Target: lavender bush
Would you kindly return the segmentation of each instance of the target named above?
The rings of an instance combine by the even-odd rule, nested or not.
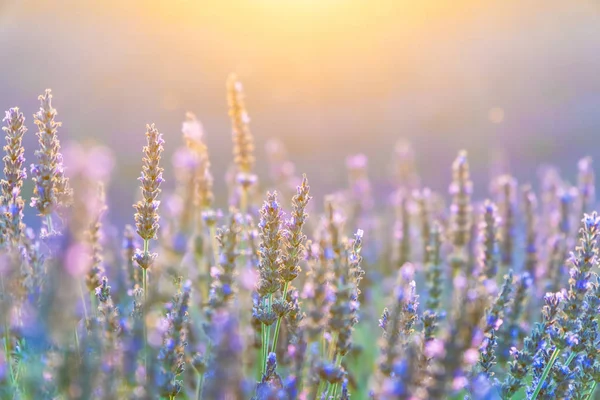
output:
[[[234,74],[226,81],[233,140],[232,170],[228,175],[229,204],[214,203],[213,176],[200,122],[190,113],[183,124],[183,143],[173,159],[175,190],[161,194],[162,177],[172,172],[160,157],[166,144],[156,125],[148,125],[141,160],[140,197],[129,225],[113,226],[106,217],[104,189],[110,174],[81,162],[66,170],[50,89],[40,96],[41,107],[34,116],[39,144],[30,173],[34,188],[29,209],[22,188],[27,177],[22,140],[27,131],[25,117],[17,107],[5,112],[4,178],[0,183],[0,326],[3,346],[0,352],[0,398],[5,399],[410,399],[593,399],[600,376],[600,300],[599,255],[600,217],[595,211],[594,176],[591,159],[581,159],[576,188],[548,169],[538,196],[530,184],[520,189],[514,176],[500,176],[491,183],[490,200],[474,201],[467,152],[461,151],[452,166],[448,208],[444,204],[445,195],[421,186],[411,145],[401,140],[393,153],[398,185],[389,206],[376,208],[364,155],[348,157],[348,187],[325,195],[312,193],[307,176],[298,176],[281,141],[268,143],[271,182],[260,182],[253,169],[257,163],[242,84]],[[23,224],[23,213],[34,212],[42,219],[39,232]],[[97,151],[76,148],[70,154]],[[323,198],[322,209],[313,198]]]

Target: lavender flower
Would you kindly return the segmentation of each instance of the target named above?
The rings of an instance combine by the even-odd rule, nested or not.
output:
[[[88,235],[88,241],[91,248],[91,265],[87,272],[86,283],[89,291],[92,292],[101,285],[101,280],[104,272],[102,252],[101,235],[102,224],[101,219],[106,210],[104,189],[102,185],[99,185],[98,192],[99,202],[99,207],[89,226]]]
[[[180,288],[178,292],[174,297],[172,302],[167,304],[167,311],[166,318],[168,327],[163,336],[163,344],[159,354],[158,359],[162,364],[158,380],[159,389],[162,395],[174,397],[182,389],[182,382],[176,378],[183,373],[185,363],[184,358],[186,342],[188,319],[188,309],[190,301],[191,281],[186,281]]]
[[[428,286],[428,295],[425,310],[422,317],[425,342],[428,342],[432,340],[437,328],[438,321],[442,315],[440,315],[440,303],[442,291],[442,281],[441,242],[442,233],[440,224],[436,221],[433,224],[430,234],[431,242],[427,249],[429,263],[426,266],[426,278]]]
[[[526,253],[524,269],[528,272],[529,276],[535,281],[537,277],[538,260],[537,233],[537,219],[536,215],[537,205],[537,199],[530,185],[523,188],[523,212],[525,217],[526,231],[526,236],[525,253]]]
[[[506,311],[505,316],[506,321],[500,329],[500,342],[502,347],[502,351],[498,355],[499,360],[504,361],[508,360],[510,348],[516,347],[523,337],[521,324],[523,314],[527,303],[529,291],[532,285],[532,279],[528,272],[523,272],[515,284],[514,295],[510,308]]]
[[[261,210],[261,220],[259,224],[260,234],[261,239],[260,250],[261,259],[259,268],[260,278],[257,289],[258,293],[262,296],[268,296],[278,291],[280,287],[279,274],[282,262],[282,258],[280,246],[282,239],[281,222],[283,213],[277,200],[277,193],[267,193],[267,198]]]
[[[489,201],[486,201],[483,206],[482,212],[483,216],[480,228],[480,236],[479,240],[481,244],[480,257],[479,256],[480,272],[487,279],[494,279],[498,271],[499,254],[498,247],[498,224],[497,209],[495,205]]]
[[[386,307],[380,320],[380,326],[384,331],[381,343],[381,360],[378,365],[379,370],[384,377],[392,374],[394,365],[398,359],[400,350],[410,339],[413,332],[413,328],[418,319],[417,311],[418,303],[418,295],[416,295],[414,279],[407,283],[404,272],[400,270],[398,277],[393,298],[394,302],[390,312]]]
[[[411,236],[410,235],[410,215],[408,209],[408,203],[409,199],[408,196],[398,191],[397,196],[397,201],[398,203],[396,213],[396,223],[394,236],[396,244],[396,257],[395,264],[396,268],[400,268],[407,262],[408,262],[411,256],[410,251]]]
[[[40,148],[35,153],[39,163],[31,165],[31,171],[35,185],[34,192],[30,205],[37,208],[40,215],[49,216],[60,207],[66,207],[70,205],[72,194],[68,178],[64,175],[63,159],[60,150],[60,143],[57,136],[57,129],[62,124],[54,120],[57,114],[51,103],[52,98],[51,89],[46,89],[45,94],[38,97],[41,103],[40,110],[34,116],[34,121],[38,128],[38,136]],[[52,226],[48,226],[48,230],[52,231]]]
[[[589,292],[593,287],[591,280],[592,273],[592,269],[597,268],[600,263],[598,256],[599,251],[597,242],[600,235],[600,216],[595,212],[590,215],[585,215],[582,221],[583,225],[580,231],[580,245],[576,248],[576,252],[571,254],[570,262],[572,266],[570,270],[569,289],[564,303],[563,314],[558,320],[560,328],[556,333],[555,342],[560,347],[563,340],[568,340],[570,335],[580,336],[582,333],[582,318],[585,314],[588,304],[585,300]]]
[[[204,132],[201,124],[194,114],[188,112],[182,129],[187,148],[193,153],[195,171],[191,175],[194,181],[192,186],[194,197],[194,205],[202,211],[202,217],[209,223],[214,222],[214,212],[212,209],[214,200],[213,187],[213,177],[210,171],[210,162],[208,150],[202,139]]]
[[[235,74],[231,74],[228,78],[227,83],[227,92],[229,108],[229,115],[231,119],[232,127],[233,149],[234,163],[236,167],[236,181],[242,186],[242,202],[240,205],[241,212],[245,214],[245,198],[248,188],[255,183],[256,177],[253,173],[253,169],[255,161],[253,137],[249,127],[250,120],[245,106],[243,86]]]
[[[517,182],[513,177],[506,175],[500,177],[498,184],[501,195],[501,200],[499,200],[501,220],[499,235],[500,236],[501,260],[503,265],[512,267],[513,259],[515,232],[515,218],[517,198]]]
[[[351,345],[351,337],[354,326],[358,321],[359,296],[360,292],[359,287],[360,282],[363,278],[364,272],[360,266],[362,258],[360,255],[362,244],[362,238],[363,232],[358,229],[348,252],[348,275],[339,277],[340,280],[337,287],[336,295],[336,299],[330,310],[330,327],[332,331],[337,334],[336,355],[340,357],[345,356],[350,349]]]
[[[495,330],[491,330],[484,340],[479,350],[480,356],[478,363],[480,369],[482,374],[488,379],[494,376],[494,372],[492,370],[496,364],[496,358],[495,351],[497,344]]]
[[[423,263],[426,264],[429,262],[427,249],[430,242],[431,220],[431,197],[432,195],[430,189],[425,188],[420,191],[413,192],[413,196],[417,203],[419,211],[419,217],[421,225],[421,234],[423,250]]]
[[[309,338],[312,341],[316,340],[323,331],[324,327],[327,323],[329,312],[329,307],[332,301],[332,291],[329,283],[333,278],[331,272],[330,265],[331,261],[328,257],[323,247],[316,244],[307,243],[308,252],[307,257],[310,269],[304,289],[303,296],[308,304],[306,327]]]
[[[220,252],[219,265],[213,275],[213,280],[209,296],[209,307],[207,311],[210,320],[211,314],[216,311],[229,305],[234,297],[236,292],[235,284],[236,268],[236,259],[238,256],[238,250],[236,249],[238,245],[240,229],[239,226],[239,214],[232,211],[229,224],[221,229],[217,234],[217,240],[220,246]]]
[[[22,223],[24,202],[21,196],[21,190],[23,181],[26,177],[26,170],[23,166],[25,160],[24,155],[24,149],[22,145],[22,140],[23,136],[27,130],[23,123],[25,119],[22,113],[16,107],[8,110],[3,120],[7,125],[1,129],[7,134],[5,138],[7,143],[3,148],[6,154],[3,158],[5,179],[0,181],[0,207],[6,207],[6,217],[9,228],[5,234],[14,241],[18,241],[21,237],[24,227]],[[0,242],[1,244],[6,236],[2,235]]]
[[[306,237],[302,231],[305,221],[308,216],[305,212],[305,210],[311,197],[309,195],[310,188],[306,176],[304,176],[301,184],[297,189],[297,193],[292,200],[293,211],[289,219],[285,221],[285,225],[286,233],[284,237],[285,249],[285,253],[282,257],[281,273],[281,278],[284,283],[289,283],[297,277],[300,271],[299,263],[303,256]]]
[[[279,301],[274,304],[274,310],[278,317],[274,335],[272,349],[276,350],[278,341],[281,322],[282,318],[286,318],[292,311],[293,304],[288,301],[288,293],[290,288],[290,284],[298,275],[301,270],[299,265],[300,261],[303,257],[305,236],[302,231],[305,221],[308,216],[305,212],[306,207],[310,199],[309,192],[310,189],[305,174],[301,184],[297,189],[297,194],[292,198],[293,211],[290,218],[285,221],[285,226],[284,243],[285,251],[281,257],[281,266],[279,270],[280,281],[283,284],[282,295]],[[296,319],[301,315],[298,309],[297,298],[296,300],[294,313],[296,317],[291,321],[300,321]]]
[[[492,330],[498,330],[502,324],[504,315],[511,298],[511,294],[513,290],[513,276],[512,271],[510,271],[504,278],[504,282],[502,287],[500,293],[491,306],[487,311],[484,332],[488,333]]]
[[[139,179],[141,183],[142,200],[138,201],[134,206],[136,210],[135,219],[137,231],[138,235],[147,243],[150,239],[155,239],[159,226],[159,220],[158,209],[159,205],[158,196],[160,193],[160,185],[164,181],[162,174],[164,169],[159,165],[164,142],[162,136],[152,123],[152,125],[147,125],[147,145],[143,147],[144,156],[143,160],[142,173]],[[145,263],[141,258],[142,263],[137,262],[143,269],[147,269],[151,265]]]
[[[513,361],[509,362],[509,373],[505,380],[501,386],[501,395],[503,399],[509,399],[521,388],[526,384],[525,379],[531,367],[535,363],[540,364],[540,358],[546,353],[545,344],[548,339],[547,331],[555,325],[561,307],[564,300],[564,295],[560,292],[556,293],[547,293],[544,299],[545,304],[542,311],[543,322],[536,324],[530,335],[524,339],[523,349],[519,350],[512,348],[511,353]],[[542,360],[541,365],[546,364]]]
[[[461,151],[452,166],[453,174],[453,179],[449,191],[453,198],[451,209],[450,226],[450,234],[453,246],[458,249],[462,248],[469,243],[472,220],[471,211],[472,213],[471,198],[473,184],[470,179],[469,166],[466,151]]]
[[[279,390],[282,386],[282,382],[280,377],[276,372],[277,364],[276,353],[270,352],[267,358],[266,368],[264,373],[262,376],[261,382],[257,385],[257,395],[256,399],[268,399],[273,397]]]

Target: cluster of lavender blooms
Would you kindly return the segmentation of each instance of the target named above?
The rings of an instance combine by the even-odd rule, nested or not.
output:
[[[213,173],[201,123],[189,112],[182,128],[182,145],[175,152],[172,171],[161,160],[166,143],[155,124],[147,125],[141,162],[140,193],[130,225],[112,225],[103,189],[109,184],[111,157],[105,149],[71,145],[62,156],[51,90],[40,96],[40,109],[34,116],[39,144],[30,173],[34,193],[23,193],[27,176],[22,140],[27,131],[25,117],[17,107],[5,112],[4,178],[0,182],[0,399],[308,399],[593,399],[600,376],[600,334],[597,317],[600,310],[600,217],[595,212],[595,179],[590,158],[581,159],[576,187],[570,184],[553,169],[543,171],[539,193],[506,174],[493,179],[488,200],[474,202],[467,152],[461,151],[452,166],[449,197],[423,186],[417,172],[415,152],[407,141],[399,141],[392,158],[395,188],[388,204],[376,204],[364,154],[348,157],[348,187],[323,195],[322,208],[313,202],[307,176],[298,176],[282,141],[268,142],[267,150],[271,181],[261,182],[255,172],[254,144],[242,85],[234,74],[226,81],[233,142],[232,169],[227,173],[229,203],[219,207],[213,194]],[[26,197],[31,197],[30,207],[41,219],[39,231],[25,225]],[[174,175],[174,190],[162,193],[163,176]]]

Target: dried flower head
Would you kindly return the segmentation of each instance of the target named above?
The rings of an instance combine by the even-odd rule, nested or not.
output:
[[[39,96],[41,104],[40,110],[34,116],[34,121],[38,128],[38,137],[40,148],[35,154],[39,163],[31,165],[31,171],[35,185],[31,205],[37,208],[41,216],[48,216],[59,207],[65,207],[70,205],[72,194],[68,179],[64,173],[63,158],[60,152],[60,144],[57,134],[57,129],[62,124],[54,120],[57,114],[51,103],[52,97],[51,90],[47,89],[43,95]]]
[[[285,222],[285,235],[284,240],[285,252],[282,257],[282,266],[280,272],[283,282],[290,282],[296,278],[300,272],[300,268],[299,264],[304,255],[304,244],[306,237],[303,233],[302,229],[306,220],[308,215],[305,211],[311,197],[309,195],[310,188],[305,174],[301,184],[297,189],[297,193],[292,200],[293,210],[289,218]]]
[[[163,168],[159,166],[164,142],[162,136],[152,123],[152,125],[147,125],[147,145],[143,147],[144,156],[141,176],[139,179],[141,183],[142,199],[132,206],[136,209],[135,219],[138,236],[147,241],[155,238],[159,226],[159,222],[158,208],[160,203],[157,199],[160,192],[160,186],[163,181]]]
[[[23,136],[27,130],[24,124],[25,117],[16,107],[8,110],[3,121],[6,122],[6,126],[2,128],[6,135],[5,138],[7,143],[4,147],[5,155],[3,158],[5,179],[0,181],[0,207],[5,207],[5,212],[7,224],[7,230],[6,235],[2,235],[1,243],[7,235],[16,240],[20,239],[23,229],[22,221],[24,204],[21,194],[21,188],[26,177],[26,170],[23,166],[25,160],[24,155],[24,149],[22,145]]]
[[[258,226],[260,231],[261,242],[259,251],[260,255],[260,261],[259,270],[260,276],[257,289],[258,293],[262,296],[266,296],[274,293],[278,291],[280,287],[279,273],[282,263],[281,245],[282,241],[282,232],[281,227],[283,212],[277,200],[277,192],[267,193],[267,199],[260,211],[261,218]]]
[[[234,147],[233,152],[234,158],[234,162],[237,168],[238,180],[242,185],[250,185],[253,181],[252,174],[254,163],[255,163],[253,137],[249,127],[250,119],[247,112],[244,100],[245,95],[242,84],[234,73],[228,77],[227,84],[227,89],[229,109],[229,114],[232,124],[232,134]]]

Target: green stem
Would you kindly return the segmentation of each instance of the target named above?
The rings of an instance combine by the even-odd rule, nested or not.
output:
[[[80,344],[79,340],[77,327],[75,327],[75,332],[74,330],[75,336],[76,345],[78,356],[81,360],[80,348]]]
[[[270,338],[270,326],[263,325],[263,341],[262,345],[263,353],[262,361],[260,371],[261,369],[261,377],[266,371],[266,365],[269,352]],[[267,300],[267,313],[270,314],[271,310],[272,298],[272,294],[270,294]]]
[[[573,351],[572,351],[569,356],[567,360],[566,361],[565,365],[568,366],[569,366],[569,365],[574,358],[576,357],[577,353]]]
[[[197,376],[197,380],[195,398],[196,400],[200,400],[202,391],[203,382],[204,378],[204,374],[202,374],[197,371],[196,372]]]
[[[538,395],[541,390],[543,384],[549,374],[554,363],[560,354],[561,350],[557,348],[555,348],[545,368],[544,369],[542,374],[531,397],[531,400],[536,400]]]
[[[146,377],[148,376],[147,365],[148,352],[147,343],[147,337],[146,314],[146,309],[148,305],[147,302],[147,270],[142,268],[143,282],[142,281],[143,288],[144,300],[144,304],[142,308],[142,315],[144,331],[144,362]],[[144,239],[144,248],[143,250],[145,255],[147,255],[149,250],[149,241],[146,239]]]
[[[266,329],[265,325],[261,323],[261,352],[260,357],[261,363],[258,364],[258,368],[256,369],[257,381],[260,382],[262,377],[262,368],[263,370],[262,363],[265,358],[265,337]]]
[[[85,322],[86,323],[87,323],[88,317],[87,308],[84,294],[82,286],[81,281],[79,283],[79,287],[82,304],[84,312]],[[85,327],[85,324],[84,325]]]
[[[15,380],[13,373],[11,357],[10,348],[10,333],[9,326],[6,315],[3,322],[4,328],[4,349],[7,367],[8,367],[11,383],[14,388]],[[0,273],[0,284],[1,294],[6,297],[6,294],[4,282],[4,276]]]
[[[9,372],[11,384],[12,384],[14,388],[15,380],[15,378],[13,374],[12,361],[11,355],[10,352],[10,338],[9,333],[8,326],[5,322],[4,327],[4,349],[7,366]]]
[[[275,329],[273,343],[272,347],[271,352],[276,352],[276,348],[278,340],[282,317],[280,316],[277,321]],[[282,298],[284,302],[286,300],[289,284],[289,282],[285,282],[283,292],[283,296]]]
[[[53,232],[54,228],[53,227],[53,223],[51,214],[47,214],[49,215],[46,215],[46,222],[49,234]]]
[[[330,384],[330,387],[328,391],[328,399],[330,395],[330,394],[335,400],[338,388],[338,383],[334,383],[332,387]],[[339,368],[341,365],[342,360],[342,356],[341,355],[339,356],[336,355],[335,360],[335,364],[336,368]]]
[[[595,392],[598,381],[594,381],[591,387],[591,389],[586,398],[586,400],[592,399]]]

